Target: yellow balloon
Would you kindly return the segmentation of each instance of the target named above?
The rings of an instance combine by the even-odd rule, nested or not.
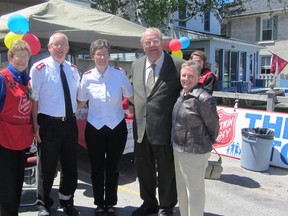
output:
[[[10,32],[5,36],[4,41],[5,46],[9,49],[10,48],[13,41],[18,40],[22,40],[23,36],[23,33],[22,35],[16,34],[12,32]]]
[[[179,51],[172,51],[172,56],[174,56],[182,59],[183,58],[183,54],[181,50],[177,50]]]

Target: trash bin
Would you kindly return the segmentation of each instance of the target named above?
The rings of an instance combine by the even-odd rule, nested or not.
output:
[[[254,171],[267,171],[269,168],[272,146],[274,139],[274,131],[270,129],[266,128],[241,128],[242,136],[242,143],[240,159],[240,163],[242,167]]]

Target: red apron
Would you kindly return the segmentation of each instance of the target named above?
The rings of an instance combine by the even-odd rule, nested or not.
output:
[[[6,98],[3,109],[0,113],[0,145],[7,149],[16,150],[23,150],[31,145],[33,141],[33,132],[32,128],[31,119],[32,101],[28,99],[27,95],[28,87],[20,84],[16,82],[8,69],[5,69],[0,72],[4,78],[6,89]]]

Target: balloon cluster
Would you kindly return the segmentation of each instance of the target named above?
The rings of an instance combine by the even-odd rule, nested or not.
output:
[[[33,34],[31,33],[27,33],[29,30],[29,23],[27,19],[22,15],[18,14],[14,14],[9,17],[8,22],[8,29],[11,31],[5,36],[4,41],[5,46],[9,49],[10,48],[13,41],[18,40],[22,40],[26,41],[29,45],[31,50],[31,55],[35,55],[39,52],[41,48],[41,44],[39,39]]]
[[[183,54],[181,50],[181,49],[185,49],[189,47],[190,43],[190,39],[187,37],[182,37],[179,39],[172,39],[169,43],[169,47],[172,52],[172,56],[177,56],[175,57],[183,58]]]

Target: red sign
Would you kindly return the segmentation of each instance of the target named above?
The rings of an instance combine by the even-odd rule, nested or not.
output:
[[[238,115],[237,113],[232,113],[234,114],[227,113],[221,109],[217,111],[219,116],[219,123],[220,127],[217,139],[216,138],[216,143],[212,145],[216,148],[219,147],[224,147],[230,145],[234,139],[236,133],[235,129],[236,124],[236,120]]]

